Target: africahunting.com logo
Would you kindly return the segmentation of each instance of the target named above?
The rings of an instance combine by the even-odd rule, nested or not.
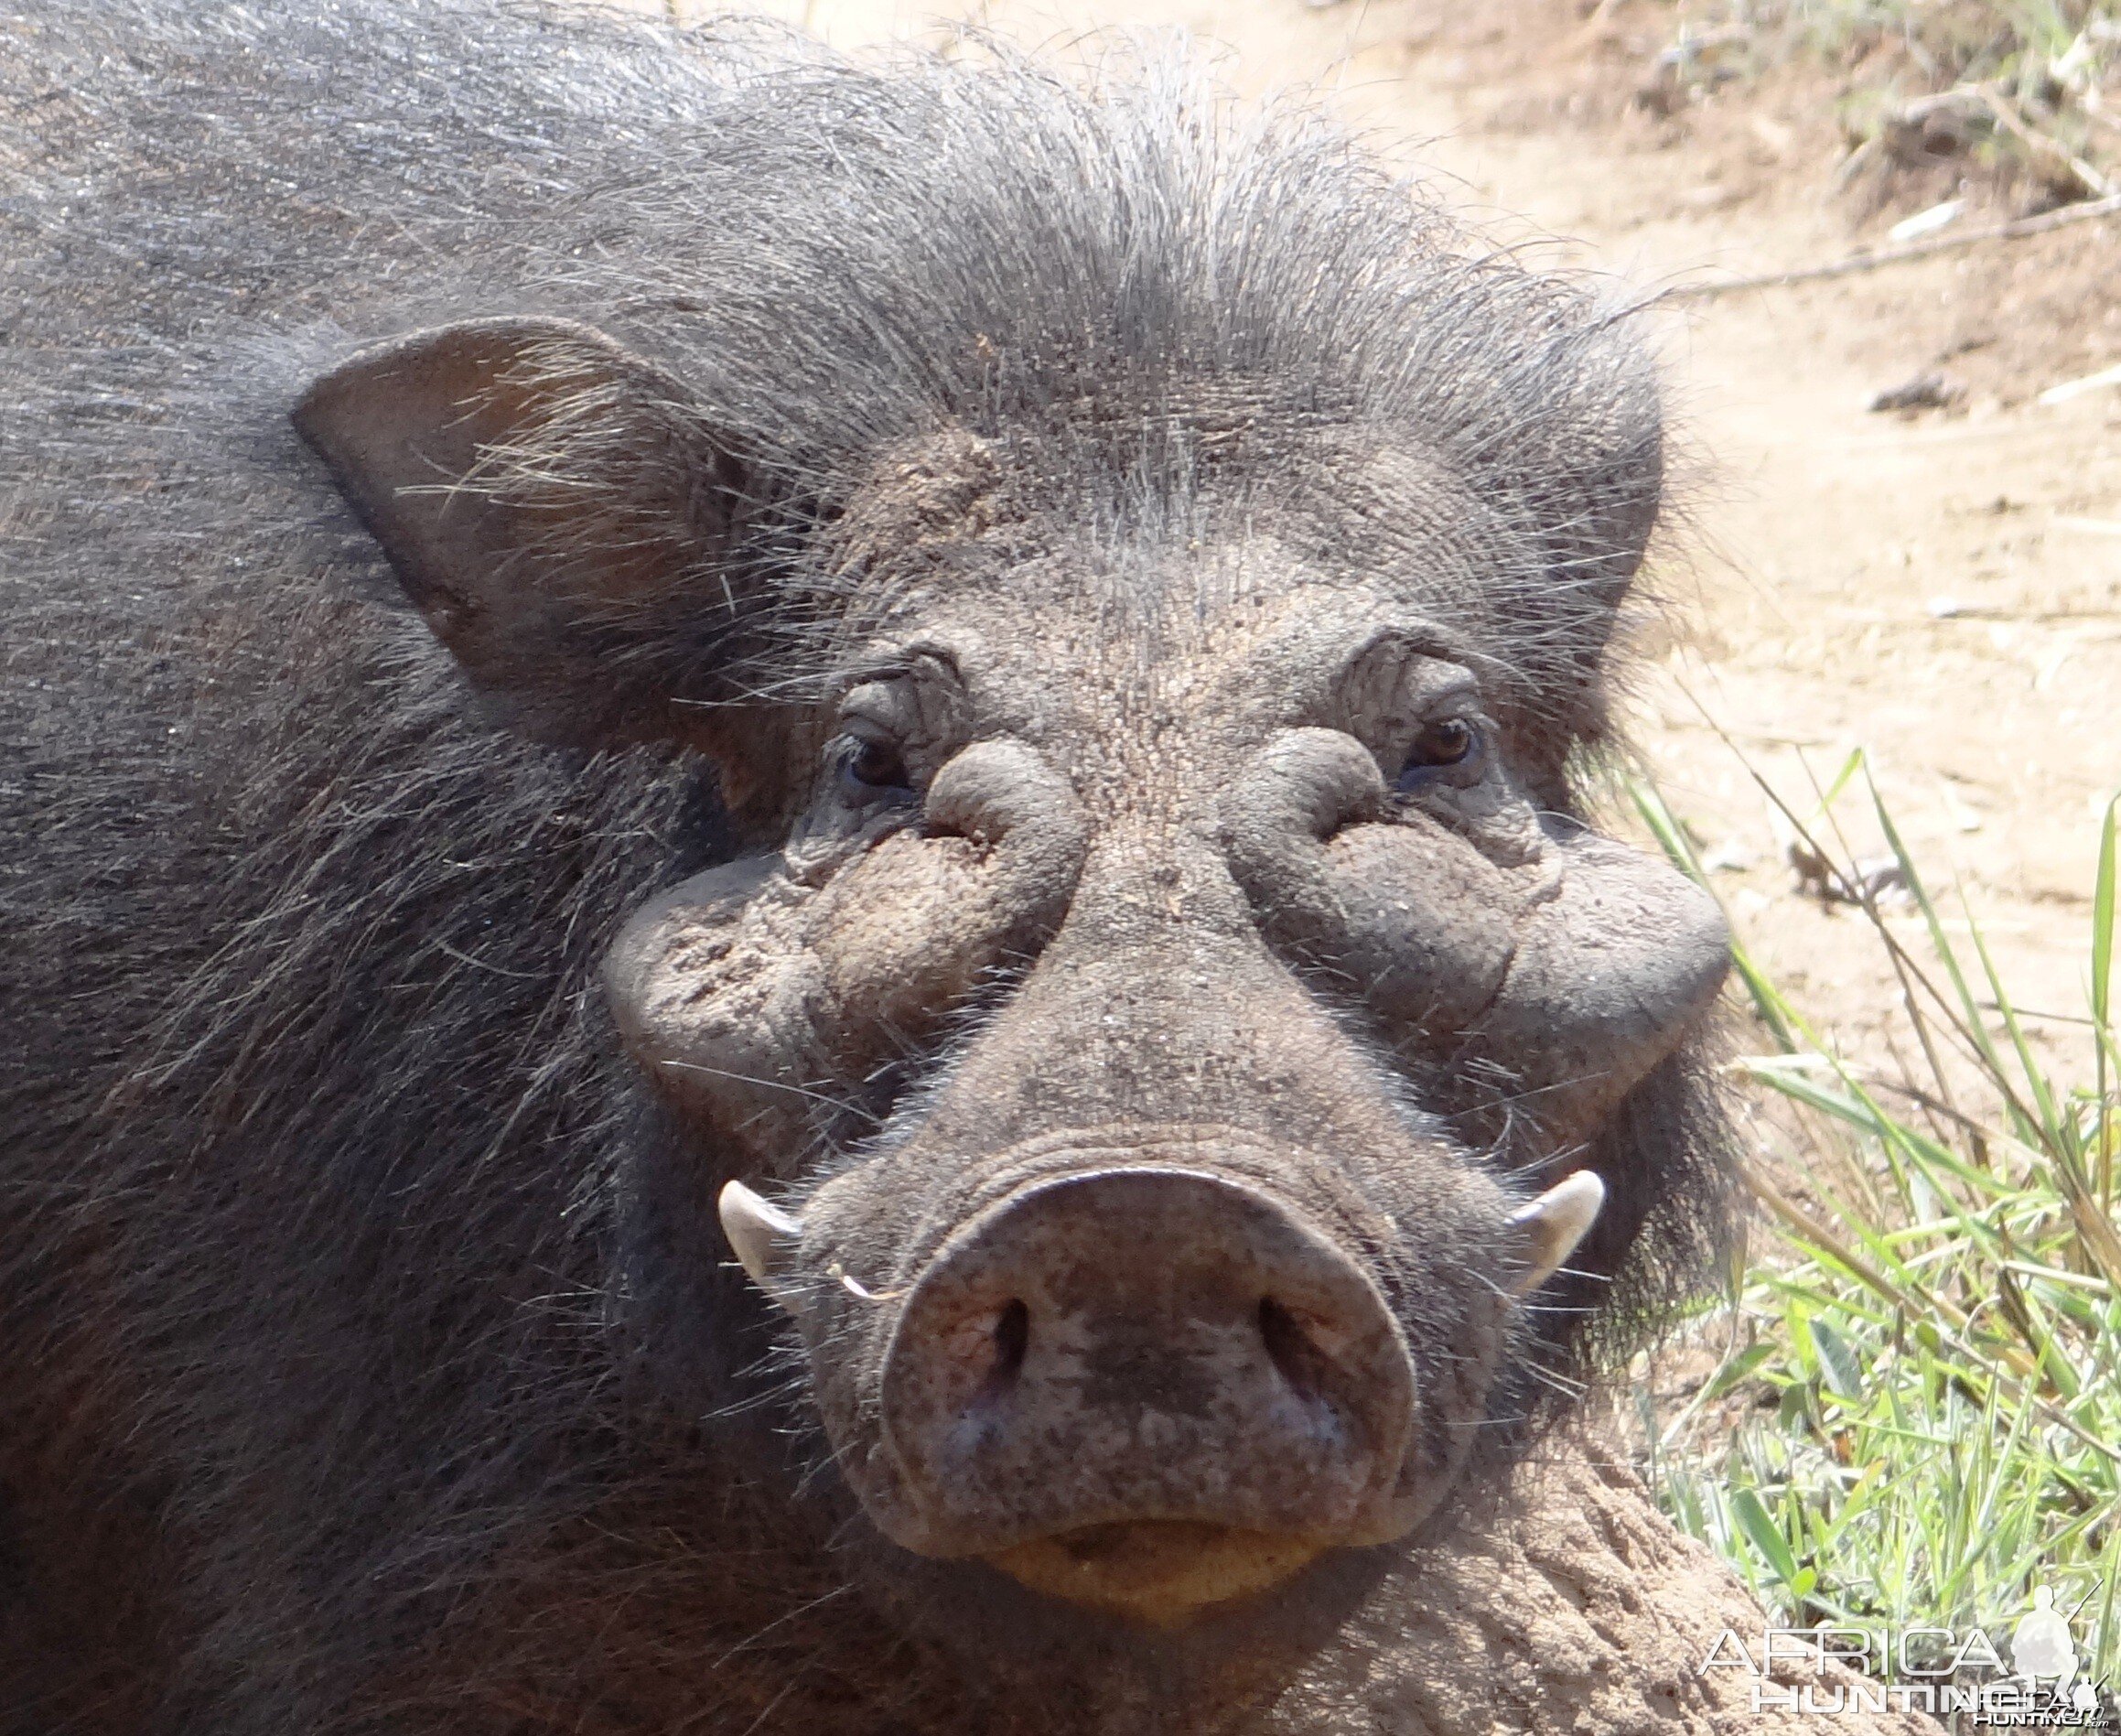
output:
[[[1837,1717],[1905,1710],[1931,1713],[1964,1728],[2068,1729],[2121,1733],[2121,1709],[2109,1687],[2084,1675],[2070,1623],[2089,1597],[2066,1612],[2056,1608],[2052,1590],[2043,1586],[2035,1592],[2034,1607],[2014,1623],[1961,1629],[1816,1624],[1803,1628],[1766,1626],[1749,1636],[1726,1627],[1698,1666],[1702,1673],[1730,1668],[1750,1672],[1752,1709]],[[1820,1674],[1830,1659],[1856,1672],[1860,1680],[1790,1684],[1791,1674]]]

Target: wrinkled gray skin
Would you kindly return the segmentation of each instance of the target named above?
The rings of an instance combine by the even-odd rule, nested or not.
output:
[[[1513,1328],[1513,1284],[1526,1257],[1502,1224],[1517,1196],[1493,1163],[1458,1149],[1305,978],[1315,959],[1356,980],[1376,1041],[1419,1072],[1490,1062],[1543,1098],[1545,1148],[1566,1151],[1673,1049],[1721,980],[1724,936],[1713,906],[1673,872],[1541,811],[1502,743],[1466,776],[1399,798],[1390,785],[1431,719],[1485,717],[1477,651],[1435,622],[1424,598],[1480,573],[1480,502],[1436,469],[1384,452],[1339,465],[1317,509],[1451,525],[1396,569],[1319,570],[1295,529],[1104,548],[1056,523],[1030,531],[1052,554],[1026,562],[973,515],[993,497],[966,488],[965,550],[948,590],[911,597],[847,647],[828,769],[861,740],[890,742],[911,788],[883,798],[829,771],[782,853],[717,868],[658,899],[620,933],[606,972],[626,1041],[687,1114],[745,1156],[740,1174],[796,1184],[808,1229],[776,1278],[801,1320],[814,1391],[842,1466],[880,1526],[908,1547],[957,1555],[1136,1514],[1367,1542],[1404,1536],[1442,1496],[1470,1447]],[[889,1359],[910,1354],[907,1333],[964,1331],[960,1316],[903,1323],[900,1308],[965,1227],[1036,1181],[1144,1168],[1221,1176],[1274,1199],[1360,1267],[1394,1311],[1412,1364],[1414,1419],[1366,1415],[1377,1457],[1308,1473],[1248,1437],[1240,1418],[1273,1395],[1226,1376],[1174,1419],[1158,1399],[1173,1371],[1158,1363],[1108,1412],[1038,1418],[1036,1455],[989,1487],[970,1464],[908,1462],[918,1443],[894,1439]],[[1007,970],[1009,988],[923,1093],[822,1186],[802,1163],[805,1103],[779,1086],[851,1093],[901,1044],[934,1041],[983,977]],[[1011,1267],[962,1307],[990,1325],[1019,1278]],[[989,1372],[974,1354],[946,1407],[960,1410]],[[1174,1254],[1192,1230],[1179,1210],[1162,1245]],[[1067,1256],[1127,1265],[1091,1242]]]
[[[42,178],[7,216],[22,344],[12,421],[9,996],[12,1235],[0,1451],[18,1612],[0,1632],[0,1701],[105,1730],[1317,1730],[1338,1680],[1381,1679],[1369,1646],[1449,1533],[1438,1510],[1493,1494],[1540,1419],[1714,1244],[1723,1212],[1713,1116],[1688,1054],[1726,962],[1716,909],[1676,873],[1589,830],[1573,780],[1605,739],[1606,657],[1663,499],[1654,372],[1593,295],[1490,256],[1300,114],[1244,126],[1168,68],[1079,93],[1007,58],[863,71],[802,49],[466,9],[347,6],[258,24],[215,9],[50,5],[17,46],[9,148]]]

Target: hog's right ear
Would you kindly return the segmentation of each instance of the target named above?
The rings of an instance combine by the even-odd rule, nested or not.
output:
[[[314,383],[292,412],[297,431],[322,457],[432,630],[506,722],[540,739],[590,747],[693,734],[738,642],[756,625],[733,572],[748,499],[745,466],[710,437],[677,381],[596,331],[568,321],[525,318],[468,322],[428,330],[361,352]]]

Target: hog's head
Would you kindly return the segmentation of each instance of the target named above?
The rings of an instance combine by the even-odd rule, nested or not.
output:
[[[515,726],[576,747],[676,739],[710,756],[753,852],[644,898],[608,947],[604,980],[620,1041],[684,1133],[705,1213],[673,1233],[727,1245],[798,1335],[806,1391],[839,1473],[881,1536],[921,1557],[983,1561],[1043,1593],[1155,1625],[1260,1591],[1328,1553],[1405,1537],[1439,1506],[1484,1440],[1506,1441],[1682,1171],[1658,1104],[1726,969],[1715,904],[1670,868],[1589,831],[1569,788],[1570,756],[1598,732],[1603,646],[1659,510],[1656,392],[1617,339],[1555,389],[1548,427],[1492,430],[1537,452],[1507,487],[1467,461],[1467,440],[1176,367],[1033,400],[989,382],[985,399],[881,438],[825,492],[800,455],[762,455],[722,426],[679,360],[651,362],[583,326],[517,318],[433,329],[352,358],[309,391],[296,419],[377,535],[432,630]]]

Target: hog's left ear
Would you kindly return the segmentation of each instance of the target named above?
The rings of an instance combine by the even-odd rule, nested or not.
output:
[[[684,701],[709,700],[751,612],[732,572],[747,505],[746,467],[711,438],[675,380],[593,329],[564,320],[528,318],[468,322],[425,331],[357,354],[312,384],[292,415],[388,556],[413,604],[505,720],[540,739],[593,747],[689,733]]]

